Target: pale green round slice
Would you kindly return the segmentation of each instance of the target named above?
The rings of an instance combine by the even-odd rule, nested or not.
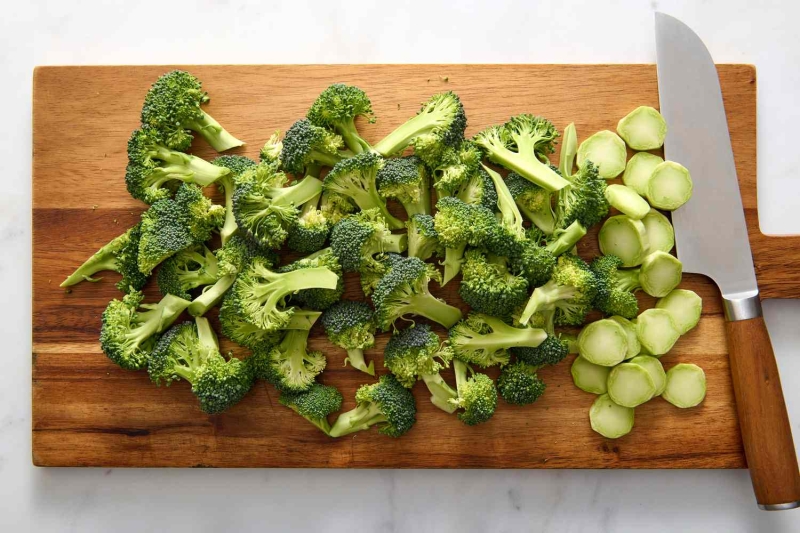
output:
[[[702,298],[693,291],[684,289],[675,289],[665,296],[656,302],[656,308],[663,309],[669,312],[681,335],[685,334],[696,326],[699,322],[702,311]]]
[[[652,399],[656,391],[656,386],[648,371],[640,365],[629,363],[623,363],[614,367],[609,374],[607,387],[609,397],[618,405],[631,408],[636,407]]]
[[[590,408],[589,415],[591,427],[596,432],[607,438],[614,439],[621,437],[629,433],[633,429],[634,423],[634,409],[620,406],[614,403],[611,399],[608,394],[603,394],[597,398]]]
[[[653,172],[658,165],[664,162],[663,158],[647,152],[640,152],[633,155],[627,163],[622,179],[624,184],[632,188],[641,196],[645,196],[647,192],[647,187],[650,178]]]
[[[617,215],[608,218],[604,223],[598,235],[600,250],[605,255],[616,255],[623,261],[622,267],[634,267],[640,265],[649,252],[649,242],[644,224],[625,215]]]
[[[607,384],[608,376],[611,370],[609,367],[594,364],[579,355],[573,363],[571,367],[571,374],[575,385],[583,391],[595,394],[603,394],[607,392]]]
[[[696,365],[692,364],[678,364],[670,369],[666,374],[666,386],[662,396],[665,400],[679,408],[688,408],[696,406],[702,402],[706,394],[706,379],[704,371]]]
[[[693,183],[689,171],[680,164],[670,161],[666,161],[656,167],[648,182],[646,197],[652,207],[669,211],[676,210],[691,198],[693,187]]]
[[[619,121],[617,131],[628,146],[635,150],[650,150],[659,148],[663,145],[667,132],[667,124],[660,112],[650,106],[640,106]]]
[[[635,220],[640,220],[646,216],[651,209],[647,201],[643,198],[633,189],[624,185],[614,184],[606,186],[605,196],[610,205],[631,218]]]
[[[643,367],[649,374],[655,385],[656,390],[653,396],[658,396],[662,394],[666,385],[666,374],[660,360],[654,357],[645,355],[640,355],[630,360],[629,362]]]
[[[682,263],[675,257],[665,252],[660,251],[656,251],[646,256],[642,264],[639,274],[639,281],[645,293],[655,297],[663,297],[667,295],[680,284],[682,277]]]
[[[625,359],[628,350],[627,341],[627,335],[622,326],[610,319],[603,319],[591,323],[585,326],[578,337],[579,354],[590,362],[599,365],[609,367],[616,365]]]
[[[680,333],[669,312],[663,309],[657,309],[653,308],[643,312],[636,318],[637,336],[643,348],[648,355],[659,356],[663,355],[669,352],[680,337]]]
[[[579,168],[583,168],[588,160],[598,166],[598,174],[605,179],[611,179],[620,175],[624,170],[626,166],[627,153],[624,141],[615,133],[607,129],[596,133],[585,140],[579,145],[577,156],[577,163]]]
[[[635,324],[626,318],[616,315],[615,315],[608,318],[622,326],[626,333],[628,342],[628,348],[625,359],[629,359],[639,355],[641,349],[641,345],[638,339]]]
[[[673,249],[675,242],[674,229],[667,217],[655,209],[651,209],[641,221],[645,227],[651,252],[656,251],[662,251],[668,253]]]

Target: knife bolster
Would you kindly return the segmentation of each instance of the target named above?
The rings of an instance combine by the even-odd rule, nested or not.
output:
[[[730,322],[753,319],[762,316],[762,310],[760,298],[757,290],[754,294],[749,292],[745,294],[738,294],[731,297],[727,297],[723,296],[723,306],[725,319]]]

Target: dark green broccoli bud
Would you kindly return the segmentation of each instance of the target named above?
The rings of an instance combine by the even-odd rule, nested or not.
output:
[[[548,155],[554,152],[555,140],[558,136],[558,132],[552,123],[544,118],[528,114],[514,116],[502,126],[492,126],[478,133],[473,140],[486,152],[489,160],[514,172],[549,191],[557,191],[567,186],[569,182],[552,170],[547,161]]]
[[[331,227],[347,216],[356,212],[357,208],[348,197],[329,191],[323,190],[319,208],[322,214],[329,222]]]
[[[543,329],[529,327],[525,328],[519,328],[509,325],[499,318],[479,313],[470,313],[466,319],[461,321],[449,330],[449,344],[453,351],[456,358],[468,363],[475,364],[484,368],[496,365],[506,365],[510,358],[509,349],[513,347],[535,347],[541,344],[547,337],[547,333]]]
[[[218,273],[219,277],[230,275],[235,275],[242,271],[255,257],[260,257],[266,266],[273,267],[278,263],[279,259],[277,254],[274,250],[260,246],[255,242],[241,235],[236,234],[221,247],[215,251],[218,262]]]
[[[157,280],[159,289],[162,295],[172,294],[187,300],[192,300],[189,290],[214,283],[218,276],[216,256],[203,244],[198,244],[190,247],[177,253],[164,261],[158,272]]]
[[[429,291],[428,285],[431,279],[439,281],[441,276],[434,266],[413,257],[406,258],[398,257],[384,276],[378,282],[372,295],[372,300],[375,307],[378,327],[387,332],[397,319],[409,314],[423,316],[448,328],[455,324],[462,316],[460,310],[433,296]]]
[[[373,293],[375,288],[382,278],[391,268],[397,262],[402,262],[404,257],[395,253],[387,253],[376,256],[376,261],[365,266],[360,272],[360,283],[365,296],[369,296]]]
[[[546,235],[537,228],[533,228],[527,232],[527,238],[522,244],[521,253],[517,256],[513,257],[511,261],[513,268],[529,281],[530,286],[537,287],[545,284],[551,277],[557,261],[557,257],[573,249],[577,243],[586,233],[585,228],[575,221],[566,229],[557,228],[551,235]]]
[[[491,177],[479,163],[477,170],[471,174],[467,181],[463,184],[456,194],[456,197],[466,203],[478,205],[486,208],[492,211],[496,210],[498,206],[498,195]]]
[[[202,243],[210,239],[213,230],[219,228],[223,221],[225,209],[221,206],[213,205],[210,199],[204,196],[200,188],[192,184],[183,184],[179,189],[174,199],[159,200],[142,214],[141,235],[138,253],[138,267],[143,274],[150,274],[155,267],[170,256],[194,244]]]
[[[326,434],[330,433],[331,427],[327,418],[331,414],[341,409],[343,399],[341,394],[335,387],[314,383],[307,391],[299,392],[291,392],[285,391],[280,393],[279,402],[283,405],[288,407],[310,422]]]
[[[411,257],[416,257],[423,260],[430,258],[433,254],[442,255],[444,249],[439,242],[438,235],[436,231],[433,217],[425,214],[418,214],[412,216],[406,223],[408,238],[408,255]]]
[[[569,352],[570,347],[567,334],[555,333],[554,326],[555,308],[536,313],[531,318],[528,326],[542,329],[547,333],[547,337],[538,347],[512,347],[510,351],[512,355],[522,362],[539,367],[547,365],[555,365],[564,359]]]
[[[460,271],[466,245],[479,246],[485,245],[489,236],[497,226],[497,222],[492,211],[483,207],[466,203],[454,197],[445,197],[438,200],[436,206],[437,212],[434,218],[434,225],[437,232],[440,244],[445,247],[444,273],[442,286],[453,279]]]
[[[478,249],[472,249],[465,252],[465,258],[462,268],[462,279],[459,289],[459,293],[462,298],[474,311],[494,316],[508,318],[513,310],[526,302],[528,298],[528,281],[523,277],[514,275],[508,271],[505,258],[497,256],[488,257],[484,252]]]
[[[480,171],[483,152],[471,141],[461,140],[457,146],[447,146],[442,150],[440,158],[434,162],[428,162],[433,170],[434,184],[439,198],[446,196],[452,196],[462,189],[469,187],[468,183],[474,180],[476,176]],[[461,198],[468,203],[478,203],[494,210],[494,205],[487,205],[480,201],[471,201],[466,198]]]
[[[268,351],[282,339],[282,330],[270,332],[264,330],[248,322],[237,305],[236,300],[229,291],[223,298],[219,313],[219,318],[222,334],[238,344],[254,351]]]
[[[634,291],[640,288],[638,270],[621,270],[623,262],[619,257],[612,255],[596,257],[589,266],[597,279],[598,287],[593,306],[608,315],[618,315],[628,319],[634,319],[639,313],[638,303]]]
[[[371,307],[363,302],[346,300],[339,302],[327,309],[320,319],[328,338],[333,344],[346,350],[348,355],[345,361],[345,365],[349,362],[353,367],[370,375],[375,375],[373,360],[367,365],[364,356],[364,350],[373,347],[375,343],[374,335],[376,330],[374,313]]]
[[[430,214],[431,210],[430,184],[427,169],[421,159],[415,155],[406,157],[386,159],[385,163],[376,176],[378,191],[383,198],[393,198],[402,204],[409,218],[417,214]]]
[[[140,272],[138,266],[138,252],[141,236],[141,222],[137,224],[102,247],[60,284],[60,287],[69,287],[82,281],[97,282],[103,278],[92,278],[97,272],[112,271],[121,274],[122,278],[115,286],[124,293],[141,290],[147,282],[148,276]]]
[[[352,156],[353,152],[342,150],[343,144],[342,138],[326,129],[314,125],[307,119],[301,119],[294,123],[287,132],[283,140],[280,159],[284,168],[289,172],[296,175],[303,175],[309,167],[323,166],[332,167],[344,158]]]
[[[457,398],[457,391],[449,386],[440,375],[440,371],[448,367],[452,358],[452,351],[447,349],[439,350],[441,343],[438,337],[427,324],[420,324],[401,331],[392,337],[387,343],[384,353],[384,364],[404,387],[411,389],[419,378],[424,381],[431,395],[431,401],[434,405],[448,413],[454,412],[456,407],[452,401]]]
[[[281,131],[277,131],[272,134],[268,140],[260,150],[259,157],[260,162],[269,164],[276,168],[280,167],[281,161],[281,155],[283,147],[283,143],[280,139]]]
[[[497,405],[497,390],[494,383],[490,377],[484,374],[476,373],[463,361],[456,359],[454,363],[458,397],[451,402],[458,409],[464,409],[458,415],[459,420],[470,426],[486,422],[493,416]]]
[[[551,193],[543,188],[531,182],[514,172],[510,172],[505,181],[512,196],[522,214],[531,222],[546,234],[551,234],[555,228],[555,216],[553,210]]]
[[[380,433],[392,437],[399,437],[408,432],[416,421],[416,407],[413,393],[401,385],[393,375],[389,374],[380,377],[379,383],[361,386],[356,394],[357,407],[350,411],[340,414],[331,429],[330,437],[339,437],[359,431],[366,430],[374,425],[378,426]]]
[[[289,249],[301,253],[312,253],[320,250],[324,247],[330,233],[331,225],[323,212],[318,208],[321,193],[304,203],[297,218],[289,225],[287,244]]]
[[[402,152],[408,145],[413,145],[417,155],[430,165],[441,159],[443,150],[448,146],[455,147],[462,141],[467,122],[466,115],[459,97],[454,93],[449,91],[444,93],[436,94],[423,104],[419,113],[389,134],[373,147],[377,152],[386,157]]]
[[[237,178],[246,171],[255,167],[258,163],[247,157],[239,155],[223,155],[213,160],[211,164],[228,169],[231,172],[217,181],[217,186],[224,192],[225,198],[225,219],[220,232],[221,241],[224,246],[232,236],[237,232],[238,228],[235,218],[233,208],[234,185]]]
[[[514,405],[528,405],[534,403],[544,392],[546,387],[545,383],[538,378],[536,366],[530,365],[523,362],[516,362],[503,368],[497,380],[497,389],[504,400],[508,403]]]
[[[374,121],[371,103],[365,92],[357,87],[340,83],[336,83],[325,89],[316,99],[307,113],[308,120],[316,126],[332,129],[341,136],[346,146],[355,154],[371,150],[370,145],[360,135],[355,125],[355,118],[363,115],[370,123]]]
[[[344,285],[342,269],[338,260],[330,248],[326,248],[278,269],[278,273],[287,273],[305,269],[326,268],[339,277],[334,289],[316,287],[299,290],[290,297],[291,302],[315,310],[325,310],[340,300],[344,290]]]
[[[323,180],[324,190],[348,197],[363,211],[374,209],[378,209],[391,229],[399,229],[403,227],[403,222],[391,215],[387,209],[385,201],[378,192],[377,175],[384,166],[384,158],[373,152],[364,152],[351,158],[345,159],[336,164]]]
[[[545,284],[534,290],[520,318],[520,324],[527,324],[534,313],[555,309],[555,323],[559,325],[582,325],[591,307],[597,292],[598,284],[596,278],[587,264],[577,256],[565,254],[559,257],[551,279]]]
[[[590,228],[604,220],[609,213],[609,204],[605,196],[607,185],[605,179],[599,175],[597,166],[588,160],[583,167],[575,174],[568,178],[569,186],[560,190],[557,198],[555,214],[557,227],[565,228],[577,221],[586,229]]]
[[[281,391],[300,392],[309,390],[317,377],[324,369],[326,365],[326,357],[319,351],[307,351],[308,330],[287,330],[281,342],[268,350],[258,350],[248,359],[256,377],[268,381]]]
[[[330,240],[332,250],[339,260],[344,272],[362,271],[366,268],[372,267],[378,271],[382,271],[382,266],[375,260],[374,255],[389,252],[400,253],[406,250],[407,242],[407,235],[392,235],[381,213],[377,208],[358,213],[343,219],[332,228]]]
[[[121,300],[113,299],[103,312],[100,339],[100,344],[103,351],[114,363],[127,370],[137,370],[145,368],[150,354],[157,340],[158,335],[170,326],[191,302],[169,294],[156,304],[142,304],[144,296],[140,291],[132,291]]]
[[[141,114],[141,123],[156,130],[162,141],[169,147],[176,150],[185,151],[190,147],[193,137],[187,130],[199,133],[216,151],[221,152],[245,144],[229,133],[214,119],[199,107],[210,100],[207,93],[203,91],[199,80],[187,72],[176,70],[161,76],[152,86],[146,95]]]

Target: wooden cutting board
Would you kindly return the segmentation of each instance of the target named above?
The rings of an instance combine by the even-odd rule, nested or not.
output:
[[[33,150],[33,463],[42,466],[380,467],[605,468],[745,468],[730,377],[719,294],[714,284],[702,276],[686,275],[682,286],[697,291],[705,299],[702,322],[661,360],[667,368],[678,362],[694,362],[706,369],[708,397],[699,409],[679,410],[659,398],[636,409],[635,431],[622,439],[608,441],[590,430],[587,412],[595,397],[573,387],[569,370],[572,358],[539,373],[548,385],[545,396],[532,406],[514,407],[501,402],[494,418],[483,426],[469,427],[431,406],[422,383],[415,388],[419,420],[410,433],[397,441],[370,431],[333,441],[277,402],[276,390],[259,382],[245,400],[223,415],[207,416],[200,411],[185,382],[159,388],[150,383],[145,372],[125,372],[109,362],[97,344],[101,313],[108,301],[118,295],[113,274],[97,284],[78,284],[69,294],[57,285],[78,265],[103,244],[135,223],[145,206],[127,195],[123,181],[128,135],[138,125],[140,105],[151,82],[172,67],[43,67],[34,72]],[[581,140],[595,131],[615,128],[618,119],[638,105],[658,105],[656,70],[652,65],[557,66],[553,65],[375,65],[371,66],[215,66],[187,67],[202,80],[212,99],[206,110],[249,145],[233,152],[255,157],[268,136],[303,116],[316,95],[330,83],[342,81],[361,86],[372,98],[378,122],[360,125],[366,138],[375,141],[417,111],[419,103],[435,92],[450,89],[460,94],[469,116],[468,135],[523,111],[548,116],[559,129],[574,120]],[[766,237],[758,229],[756,191],[756,74],[750,65],[722,65],[719,70],[759,283],[765,298],[800,298],[800,237]],[[341,388],[347,410],[353,407],[354,390],[369,377],[342,365],[345,353],[331,346],[317,327],[310,344],[328,355],[324,382]],[[369,354],[383,374],[381,351],[388,337],[384,333]],[[581,255],[596,255],[596,232],[581,242]],[[453,282],[437,294],[460,305]],[[200,140],[193,153],[210,159],[216,154]],[[347,278],[348,297],[361,298],[356,278]],[[223,347],[243,356],[243,350],[227,342]],[[148,290],[149,301],[159,298],[153,287]],[[644,296],[643,308],[654,303]]]

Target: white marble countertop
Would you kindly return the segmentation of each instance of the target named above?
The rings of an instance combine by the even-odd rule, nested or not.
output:
[[[800,116],[800,33],[797,29],[798,3],[792,0],[622,1],[610,2],[509,0],[444,2],[434,0],[410,1],[403,5],[297,1],[272,5],[262,1],[208,0],[199,3],[140,1],[73,2],[36,0],[5,7],[0,23],[0,95],[5,123],[0,150],[5,167],[0,205],[0,272],[5,294],[0,331],[7,340],[0,377],[0,530],[101,532],[274,530],[279,531],[495,531],[664,531],[787,532],[800,530],[800,511],[766,513],[757,511],[746,471],[415,471],[35,469],[30,462],[30,129],[32,68],[36,65],[85,64],[394,62],[511,63],[654,63],[653,11],[657,9],[679,17],[700,33],[718,62],[756,63],[759,80],[759,194],[762,229],[767,233],[800,233],[800,155],[795,137]],[[800,302],[772,301],[765,305],[766,320],[774,343],[795,434],[800,439]]]

